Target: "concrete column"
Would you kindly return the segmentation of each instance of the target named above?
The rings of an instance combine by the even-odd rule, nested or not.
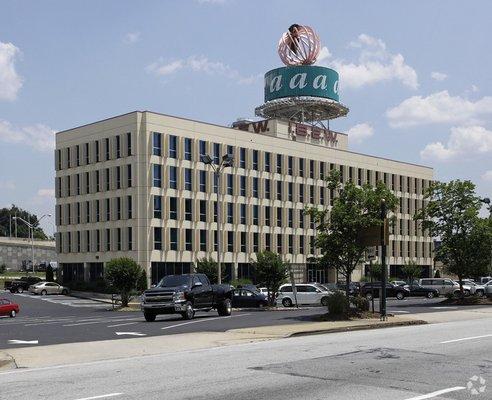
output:
[[[90,278],[90,263],[86,262],[84,264],[84,282],[89,282]]]

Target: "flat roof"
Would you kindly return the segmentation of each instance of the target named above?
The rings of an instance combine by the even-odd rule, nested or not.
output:
[[[167,117],[193,122],[234,130],[236,132],[240,130],[231,127],[208,122],[206,122],[194,119],[176,116],[148,110],[136,110],[130,112],[107,118],[86,124],[80,125],[73,128],[68,129],[56,132],[56,135],[62,133],[96,124],[129,115],[136,113],[150,113]],[[349,153],[378,159],[410,165],[433,170],[430,166],[392,159],[353,151],[335,148],[328,148],[331,150]],[[313,143],[303,143],[303,144],[315,146],[320,146]],[[343,135],[349,136],[345,133],[334,131],[333,132],[339,133]],[[276,137],[276,139],[287,140],[287,139]],[[240,132],[246,132],[245,130]]]

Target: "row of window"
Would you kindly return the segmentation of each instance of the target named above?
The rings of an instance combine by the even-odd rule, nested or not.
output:
[[[123,197],[107,198],[73,203],[61,204],[56,205],[55,212],[56,223],[58,226],[65,225],[89,223],[114,221],[118,220],[133,219],[133,205],[132,196],[125,196]]]
[[[125,134],[122,134],[64,148],[55,150],[55,162],[56,170],[62,170],[95,163],[131,156],[132,154],[132,135],[130,131]]]
[[[330,171],[339,169],[343,183],[349,180],[359,185],[381,181],[385,183],[389,189],[409,193],[422,193],[422,190],[428,187],[429,181],[416,178],[340,165],[279,154],[217,143],[211,143],[206,141],[172,135],[168,135],[168,152],[163,151],[165,138],[164,134],[157,132],[152,132],[152,139],[153,146],[152,154],[156,156],[165,156],[176,159],[182,159],[190,161],[201,161],[205,155],[210,155],[214,163],[218,164],[224,154],[233,156],[235,167],[259,171],[274,172],[284,175],[307,177],[314,179],[324,179]],[[198,142],[198,152],[195,152],[195,142]]]
[[[55,178],[55,189],[56,197],[58,198],[97,193],[106,191],[116,190],[133,187],[132,167],[131,163],[123,166],[117,166],[101,170],[89,171],[81,173],[59,177]]]
[[[96,252],[119,251],[133,251],[133,227],[127,227],[125,228],[119,228],[96,230],[82,230],[70,232],[59,232],[55,234],[57,252],[62,253],[77,253]]]

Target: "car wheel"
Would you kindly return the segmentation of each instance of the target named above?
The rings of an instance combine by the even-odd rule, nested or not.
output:
[[[63,295],[68,295],[68,291],[65,289],[63,289],[61,293]]]
[[[428,292],[426,297],[430,299],[434,298],[435,297],[435,293],[433,292]]]
[[[225,299],[222,303],[217,309],[219,317],[220,316],[230,316],[232,312],[232,304],[230,299]]]
[[[326,307],[327,305],[328,307],[328,301],[329,301],[328,297],[323,297],[321,300],[321,305]]]
[[[22,287],[18,287],[17,289],[17,293],[21,294],[22,292],[23,294],[24,289]]]
[[[478,297],[483,297],[484,295],[484,291],[482,290],[478,290],[477,289],[476,294]]]
[[[373,294],[369,292],[368,294],[367,292],[365,296],[367,300],[371,301],[373,298]]]
[[[47,291],[46,290],[42,290],[40,294],[43,296],[47,295]]]
[[[399,300],[403,300],[405,297],[404,293],[400,292],[399,291],[396,295],[396,298]]]
[[[470,297],[470,291],[468,290],[464,290],[464,295],[468,297],[469,295]]]
[[[183,319],[189,320],[193,319],[195,312],[194,312],[192,304],[189,302],[187,304],[186,302],[186,307],[185,311],[181,313]]]
[[[265,307],[265,303],[261,301],[258,303],[258,308],[264,308]]]
[[[282,305],[285,307],[292,307],[293,304],[291,299],[289,298],[286,298],[282,299]]]
[[[15,310],[11,310],[10,314],[9,314],[11,318],[14,318],[16,315],[16,311]]]
[[[148,312],[144,312],[144,317],[147,322],[154,322],[156,318],[156,314],[154,313]]]

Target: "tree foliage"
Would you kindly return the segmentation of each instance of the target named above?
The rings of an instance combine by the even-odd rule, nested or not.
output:
[[[347,311],[349,303],[349,286],[353,272],[363,260],[367,247],[359,243],[358,238],[361,231],[365,228],[384,224],[381,215],[381,206],[383,199],[388,212],[394,211],[398,200],[383,182],[377,182],[375,188],[368,183],[360,187],[349,181],[342,184],[339,171],[333,170],[327,179],[328,187],[336,194],[331,210],[326,209],[322,210],[314,207],[307,210],[315,222],[317,231],[316,246],[322,251],[318,263],[335,268],[345,278],[347,285],[346,295]]]
[[[216,285],[218,282],[218,265],[216,261],[212,258],[207,258],[206,257],[197,260],[196,265],[196,272],[205,274],[208,278],[211,283]],[[225,275],[225,267],[223,263],[221,265],[221,275],[223,279]]]
[[[419,278],[421,275],[422,271],[422,267],[414,260],[407,260],[404,264],[402,268],[402,271],[406,278],[408,283],[412,284],[414,279]]]
[[[486,274],[489,268],[492,244],[492,225],[490,219],[479,218],[479,212],[482,205],[480,199],[475,192],[475,185],[470,181],[455,180],[448,183],[436,182],[430,185],[424,195],[424,207],[413,217],[420,221],[423,228],[429,232],[431,236],[439,238],[442,244],[435,250],[435,258],[443,263],[448,272],[457,276],[460,282],[460,288],[463,294],[462,279],[466,277],[475,277]]]
[[[10,235],[14,236],[15,221],[13,219],[14,216],[20,217],[34,225],[34,238],[39,239],[46,240],[47,236],[39,225],[38,217],[35,215],[14,205],[9,208],[0,208],[0,236],[8,237],[10,234],[10,226],[12,230]],[[28,226],[18,219],[17,224],[17,237],[22,238],[29,238],[30,234]]]
[[[269,304],[274,306],[275,300],[275,294],[277,293],[280,286],[286,280],[288,272],[288,263],[284,262],[279,254],[268,251],[264,251],[256,254],[256,261],[253,262],[256,281],[259,286],[263,286],[267,288],[268,294]]]
[[[145,276],[145,272],[134,260],[124,257],[110,260],[106,265],[104,275],[105,279],[109,286],[115,289],[121,296],[121,302],[123,307],[128,306],[132,292],[136,290],[142,290],[142,277]]]

